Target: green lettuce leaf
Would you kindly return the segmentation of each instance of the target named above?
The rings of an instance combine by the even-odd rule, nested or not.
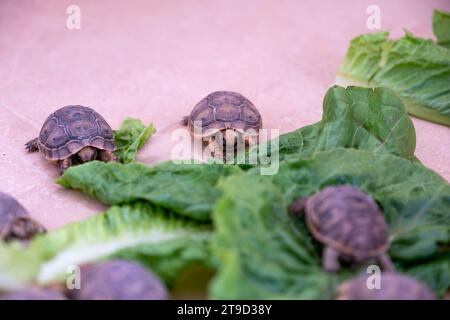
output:
[[[271,142],[260,145],[259,150],[268,150],[269,157],[278,157],[282,160],[292,157],[309,157],[316,152],[330,150],[340,147],[370,150],[376,153],[390,153],[408,159],[414,159],[414,154],[416,143],[416,139],[414,127],[401,101],[392,90],[384,88],[373,88],[349,87],[345,89],[341,87],[335,86],[329,89],[324,98],[322,120],[315,124],[307,126],[280,136],[278,154],[272,152]],[[251,152],[258,152],[254,148]]]
[[[213,298],[222,299],[307,299],[330,298],[332,281],[320,267],[320,256],[316,254],[311,242],[306,233],[295,228],[290,222],[280,189],[268,180],[258,176],[233,176],[219,183],[223,194],[218,202],[213,214],[216,234],[213,244],[213,252],[217,255],[221,262],[218,273],[210,288],[210,293]]]
[[[114,132],[115,136],[115,141],[117,149],[116,152],[117,157],[124,163],[129,163],[135,161],[136,155],[139,149],[141,149],[152,135],[157,131],[152,124],[147,125],[149,126],[144,126],[140,120],[131,118],[127,118],[122,124],[120,129]]]
[[[336,83],[342,85],[356,85],[370,87],[386,87],[391,89],[402,98],[406,108],[409,113],[418,117],[450,126],[450,88],[448,84],[450,80],[450,50],[436,44],[430,40],[420,39],[407,32],[403,38],[396,40],[390,40],[387,32],[374,33],[362,35],[352,40],[345,59],[338,72]]]
[[[131,205],[114,206],[104,213],[92,217],[84,221],[68,225],[59,229],[35,238],[28,247],[17,248],[18,244],[0,246],[0,272],[5,280],[0,279],[0,285],[5,289],[22,286],[32,281],[42,284],[65,280],[67,268],[72,265],[79,265],[110,258],[119,257],[138,261],[147,265],[169,285],[174,281],[184,268],[192,264],[198,263],[210,265],[214,261],[210,258],[209,245],[211,234],[211,226],[200,224],[174,216],[166,211],[138,202]]]
[[[38,273],[39,269],[40,257],[38,252],[26,250],[22,244],[18,242],[8,243],[0,241],[0,294],[3,291],[13,291],[21,289],[31,282],[34,276]]]
[[[399,270],[411,274],[426,283],[441,297],[450,285],[450,185],[438,175],[420,164],[390,154],[351,149],[336,149],[331,151],[317,152],[312,158],[284,161],[277,175],[260,177],[258,169],[252,169],[245,175],[229,177],[219,184],[224,193],[217,203],[213,216],[216,230],[214,248],[221,262],[218,274],[211,288],[212,296],[218,298],[238,298],[242,299],[261,298],[268,299],[331,298],[336,285],[351,276],[355,276],[357,272],[345,269],[340,273],[339,280],[321,271],[321,246],[310,236],[303,219],[288,217],[287,208],[298,197],[308,196],[330,185],[347,184],[355,185],[372,196],[378,202],[384,213],[389,226],[390,254]]]
[[[220,195],[215,186],[220,177],[242,172],[237,166],[227,166],[215,164],[208,165],[192,164],[177,164],[169,161],[153,167],[138,163],[133,163],[125,165],[116,163],[106,163],[95,161],[68,169],[57,182],[65,187],[80,190],[107,204],[116,205],[127,203],[132,203],[138,200],[143,200],[160,207],[168,209],[173,212],[200,221],[210,220],[210,216],[214,202]]]
[[[433,29],[435,36],[436,34],[437,42],[438,44],[445,47],[450,48],[450,13],[443,11],[439,10],[435,10],[433,16]]]

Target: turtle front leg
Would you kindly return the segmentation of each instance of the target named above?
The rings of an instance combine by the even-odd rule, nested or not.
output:
[[[33,152],[38,151],[38,138],[36,138],[29,141],[25,144],[25,147],[28,152]]]
[[[212,136],[207,139],[207,147],[210,151],[212,157],[215,157],[216,151],[216,144],[215,140],[213,136]]]
[[[117,157],[114,152],[109,151],[105,150],[101,150],[100,154],[99,155],[99,160],[106,162],[114,161],[115,162],[119,162],[118,158]]]
[[[46,229],[40,224],[32,219],[28,217],[20,217],[15,219],[11,226],[7,236],[5,238],[6,241],[9,241],[17,239],[20,240],[29,240],[35,235],[41,233],[45,233]]]
[[[323,259],[323,268],[328,272],[334,272],[332,273],[339,271],[340,267],[339,258],[339,253],[334,249],[328,246],[324,248]]]
[[[64,159],[59,162],[60,170],[60,174],[62,175],[73,163],[71,157]]]
[[[246,146],[250,148],[257,144],[257,137],[255,136],[245,136],[245,142]]]
[[[395,266],[392,261],[390,257],[387,253],[384,253],[378,256],[378,260],[380,263],[384,271],[394,271],[396,270]]]

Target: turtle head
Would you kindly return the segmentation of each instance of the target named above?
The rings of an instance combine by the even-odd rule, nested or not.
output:
[[[228,129],[223,129],[211,135],[204,138],[208,143],[213,155],[220,157],[226,157],[230,156],[234,157],[235,155],[244,151],[247,146],[251,146],[251,142],[252,136],[248,136],[240,131],[233,128],[226,128]]]
[[[219,154],[227,154],[231,153],[233,154],[237,151],[243,151],[239,148],[245,147],[245,142],[242,135],[237,130],[229,128],[231,129],[225,129],[220,131],[219,136],[216,140],[217,146],[217,151],[220,151]]]
[[[225,129],[223,135],[224,133],[224,145],[234,147],[238,142],[239,135],[237,131],[232,129]]]
[[[95,160],[97,156],[97,149],[93,147],[86,147],[84,148],[77,153],[78,157],[81,163],[83,163]]]
[[[290,207],[290,212],[295,216],[300,216],[304,214],[305,213],[305,209],[306,203],[309,197],[302,197],[295,200]]]

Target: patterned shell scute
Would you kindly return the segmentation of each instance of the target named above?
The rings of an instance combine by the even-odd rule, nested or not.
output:
[[[383,215],[375,201],[368,195],[353,186],[346,185],[326,188],[309,199],[306,204],[306,209],[308,225],[316,238],[333,248],[344,254],[354,257],[363,259],[376,256],[384,252],[388,249],[388,228]]]
[[[6,230],[4,229],[15,219],[21,217],[28,217],[29,215],[25,208],[16,200],[12,197],[0,191],[0,235],[3,235]]]
[[[399,273],[391,272],[381,273],[380,290],[367,289],[367,275],[362,275],[348,282],[343,286],[346,287],[344,294],[344,298],[354,300],[431,300],[436,299],[435,294],[424,284],[408,276]]]
[[[168,299],[168,292],[162,283],[151,271],[136,263],[123,260],[111,260],[113,261],[103,262],[96,264],[83,266],[81,272],[81,277],[82,286],[81,290],[69,290],[68,294],[72,299],[83,300],[157,300]]]
[[[82,106],[76,105],[74,106],[67,106],[60,109],[49,116],[41,129],[38,141],[40,150],[49,160],[60,160],[71,156],[87,146],[91,146],[103,150],[114,151],[115,147],[113,131],[102,116],[90,108]]]
[[[191,130],[198,130],[204,136],[210,135],[224,129],[234,129],[243,132],[253,129],[255,133],[261,128],[262,124],[261,115],[252,103],[239,93],[227,91],[218,91],[210,94],[199,102],[194,108],[190,115],[189,124]]]

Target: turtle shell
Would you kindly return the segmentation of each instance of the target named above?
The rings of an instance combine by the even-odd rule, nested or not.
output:
[[[61,160],[69,157],[75,154],[85,147],[90,146],[101,150],[114,151],[116,149],[113,132],[111,128],[102,116],[90,108],[78,105],[71,105],[59,109],[49,116],[44,123],[39,135],[38,145],[41,152],[48,160]]]
[[[6,241],[15,239],[24,240],[30,239],[37,233],[45,232],[45,228],[31,218],[25,208],[15,199],[7,194],[0,191],[0,238]]]
[[[335,249],[340,253],[358,260],[374,257],[387,251],[389,247],[388,240],[388,226],[381,211],[375,201],[368,195],[353,186],[346,185],[329,187],[307,199],[305,209],[308,227],[318,240]]]
[[[385,273],[381,273],[380,285],[380,289],[369,289],[367,286],[368,277],[373,275],[362,275],[346,282],[340,286],[338,298],[352,300],[431,300],[436,299],[435,294],[424,284],[410,277],[403,274],[392,272]]]
[[[251,135],[257,135],[262,125],[262,119],[260,113],[251,102],[239,93],[228,91],[218,91],[210,94],[200,101],[193,109],[188,119],[188,126],[194,135],[203,137],[212,135],[221,130],[228,129],[232,129]]]
[[[0,296],[0,300],[66,300],[66,297],[60,291],[53,289],[33,288],[29,288],[31,289],[27,289],[7,294]]]
[[[151,271],[136,263],[123,260],[111,260],[113,261],[103,262],[96,264],[82,266],[81,271],[81,289],[76,289],[68,290],[68,296],[73,299],[80,300],[159,300],[168,299],[168,292],[162,283]]]

